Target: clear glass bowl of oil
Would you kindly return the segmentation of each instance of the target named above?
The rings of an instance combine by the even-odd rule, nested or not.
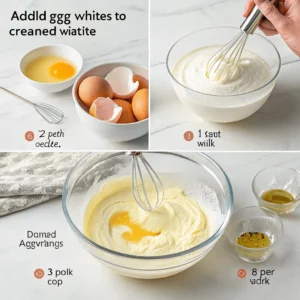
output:
[[[300,203],[300,173],[296,170],[291,168],[274,166],[261,170],[255,177],[253,181],[252,186],[253,192],[258,202],[259,206],[267,208],[273,211],[279,215],[287,214],[293,212]]]
[[[232,215],[229,225],[227,226],[226,233],[230,243],[240,258],[246,262],[255,263],[259,263],[268,259],[273,252],[283,232],[283,223],[277,214],[268,209],[256,206],[252,206],[241,209]]]

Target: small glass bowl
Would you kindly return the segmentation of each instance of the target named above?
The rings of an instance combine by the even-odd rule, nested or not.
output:
[[[253,34],[247,41],[246,49],[260,56],[270,67],[271,77],[269,81],[253,91],[232,95],[216,95],[203,93],[193,90],[179,82],[173,74],[173,72],[177,64],[184,56],[193,51],[202,47],[217,45],[224,45],[240,32],[240,28],[228,27],[215,27],[200,30],[191,33],[183,37],[174,44],[169,51],[166,62],[167,69],[170,77],[173,88],[178,98],[191,112],[205,120],[211,122],[227,123],[242,120],[250,116],[262,107],[269,97],[273,89],[281,67],[281,60],[279,52],[273,44],[266,38],[258,34]]]
[[[267,208],[273,211],[279,215],[286,214],[293,212],[300,203],[300,173],[294,169],[285,167],[278,167],[277,166],[263,169],[254,177],[252,185],[253,192],[257,200],[259,206]],[[262,199],[261,197],[263,193],[267,191],[274,189],[279,189],[284,190],[288,192],[293,196],[295,200],[293,202],[282,204],[271,203]]]
[[[269,258],[273,252],[283,232],[283,224],[281,220],[275,213],[268,209],[260,207],[252,206],[241,209],[232,215],[230,222],[226,230],[226,233],[230,243],[233,247],[240,258],[246,262],[257,263],[263,262]],[[241,246],[237,242],[237,238],[242,234],[247,232],[258,232],[263,233],[268,236],[271,242],[270,246],[263,248],[249,248]]]

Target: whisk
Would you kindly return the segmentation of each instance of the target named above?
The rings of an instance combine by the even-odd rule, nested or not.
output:
[[[219,80],[222,78],[226,78],[230,79],[233,75],[236,69],[244,48],[249,34],[253,34],[257,28],[263,16],[257,6],[254,7],[249,15],[244,21],[240,27],[241,31],[229,42],[213,55],[210,59],[207,64],[206,72],[206,76],[210,79]],[[271,1],[276,5],[275,1]]]
[[[34,106],[35,110],[49,123],[53,124],[57,124],[61,122],[64,116],[63,112],[61,111],[57,108],[51,105],[45,103],[37,102],[35,103],[28,100],[6,89],[2,87],[0,87],[0,89],[18,98],[24,102],[33,106]]]
[[[157,174],[141,152],[128,152],[128,155],[132,156],[132,193],[135,200],[138,206],[145,211],[150,212],[156,208],[162,203],[164,196],[164,188],[162,182]],[[155,202],[151,203],[148,196],[147,187],[144,177],[142,168],[146,171],[144,174],[149,176],[150,182],[153,186],[155,190],[156,197]]]

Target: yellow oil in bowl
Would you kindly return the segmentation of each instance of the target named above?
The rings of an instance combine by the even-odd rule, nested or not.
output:
[[[255,262],[259,262],[269,255],[269,247],[272,243],[271,240],[267,234],[260,232],[246,232],[242,234],[236,239],[236,243],[242,247],[236,249],[241,257],[246,258],[247,261]]]
[[[261,204],[261,205],[269,209],[270,209],[279,215],[284,214],[291,212],[296,208],[297,204],[293,195],[290,193],[284,190],[280,189],[272,189],[266,191],[261,194],[260,198],[265,201]]]
[[[284,190],[278,189],[270,189],[272,190],[265,191],[261,196],[262,199],[268,202],[278,204],[286,204],[294,201],[295,200],[292,194]]]
[[[237,244],[247,248],[264,248],[270,246],[271,244],[270,238],[266,234],[259,232],[248,232],[241,234],[237,239]]]

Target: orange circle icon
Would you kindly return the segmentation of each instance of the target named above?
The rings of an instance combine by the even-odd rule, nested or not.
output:
[[[34,133],[31,131],[27,131],[25,134],[25,138],[27,141],[31,141],[34,140]]]
[[[184,134],[184,139],[187,141],[192,141],[194,137],[194,135],[192,131],[186,131]]]
[[[41,269],[36,269],[34,272],[34,276],[38,279],[40,279],[44,277],[44,271]]]
[[[247,274],[246,272],[247,271],[243,269],[239,269],[237,275],[238,273],[238,277],[241,278],[245,278]]]

